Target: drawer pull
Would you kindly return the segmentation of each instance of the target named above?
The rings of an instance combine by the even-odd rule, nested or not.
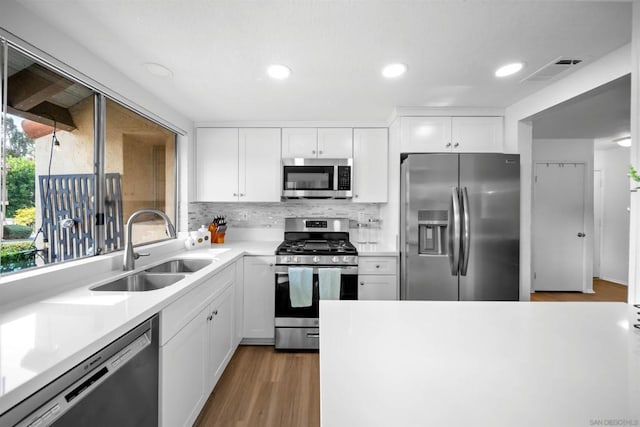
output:
[[[376,268],[379,269],[380,267],[380,265],[376,265]]]

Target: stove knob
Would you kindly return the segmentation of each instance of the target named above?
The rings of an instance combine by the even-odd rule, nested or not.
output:
[[[348,256],[344,256],[343,258],[343,262],[346,263],[350,262],[350,257]]]
[[[340,260],[338,256],[334,256],[332,259],[333,264],[334,263],[338,263]]]
[[[298,257],[296,256],[295,255],[292,259],[293,264],[294,263],[298,263],[299,261]]]
[[[285,256],[283,260],[284,263],[289,263],[291,259],[291,257],[289,256]]]
[[[318,263],[320,259],[318,256],[314,256],[312,260],[314,263]]]

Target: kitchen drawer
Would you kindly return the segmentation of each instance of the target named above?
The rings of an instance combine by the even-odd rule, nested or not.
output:
[[[213,296],[233,283],[235,278],[235,265],[230,265],[214,275],[174,302],[161,311],[160,345],[164,345],[168,341],[206,306],[211,301]]]
[[[396,257],[364,257],[360,256],[358,263],[358,274],[372,274],[395,275],[397,272],[396,261]]]

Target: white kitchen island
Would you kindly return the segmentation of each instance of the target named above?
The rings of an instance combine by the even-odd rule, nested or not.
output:
[[[433,302],[420,301],[322,301],[320,307],[320,359],[321,423],[322,427],[393,426],[492,426],[635,426],[640,425],[640,330],[634,328],[640,310],[622,303]]]

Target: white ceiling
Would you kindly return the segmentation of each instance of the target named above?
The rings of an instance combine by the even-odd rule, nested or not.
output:
[[[363,121],[387,120],[395,106],[505,107],[548,84],[519,81],[527,75],[558,57],[580,58],[584,65],[631,41],[631,6],[630,2],[478,0],[254,0],[18,0],[22,5],[89,48],[139,84],[196,122],[211,121],[314,120]],[[523,60],[528,65],[520,76],[499,80],[492,75],[497,66],[513,60]],[[403,79],[388,81],[380,76],[380,67],[389,62],[405,62],[410,69]],[[271,63],[287,64],[294,72],[288,81],[272,81],[265,76],[265,67]],[[173,77],[164,79],[150,75],[143,66],[146,61],[163,64],[173,71]]]
[[[628,75],[539,113],[532,117],[534,138],[545,139],[601,139],[603,143],[597,148],[615,147],[615,144],[609,144],[615,138],[630,135],[631,95],[631,79]]]

